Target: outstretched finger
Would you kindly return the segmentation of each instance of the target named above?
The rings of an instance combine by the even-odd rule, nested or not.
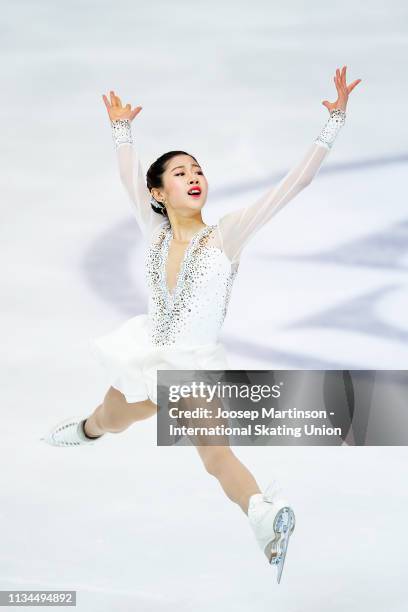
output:
[[[102,97],[106,107],[108,111],[110,110],[111,106],[108,99],[104,93],[102,96]]]
[[[357,79],[351,84],[347,87],[349,94],[356,86],[356,85],[360,83],[361,81],[361,79]]]
[[[111,89],[110,94],[111,105],[116,107],[117,106],[118,106],[116,97],[113,90],[112,91]]]
[[[336,77],[334,79],[335,85],[338,93],[342,92],[341,91],[341,83],[340,78],[337,74],[337,71],[336,73]]]
[[[143,107],[139,106],[132,111],[130,117],[132,121],[136,116],[142,109],[142,108]]]
[[[346,92],[345,73],[345,67],[344,65],[340,73],[339,74],[338,82],[339,88],[339,92],[343,93],[344,95]]]

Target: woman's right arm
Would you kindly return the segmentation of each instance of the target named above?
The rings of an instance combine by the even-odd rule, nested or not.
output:
[[[130,103],[123,108],[119,97],[110,91],[111,103],[103,96],[104,101],[107,108],[110,120],[113,141],[117,155],[120,177],[129,197],[132,207],[132,211],[135,216],[141,231],[145,237],[150,237],[155,228],[166,220],[163,216],[153,211],[150,201],[151,195],[147,187],[144,172],[138,155],[133,144],[131,122],[140,111],[142,107],[136,107],[132,112]]]

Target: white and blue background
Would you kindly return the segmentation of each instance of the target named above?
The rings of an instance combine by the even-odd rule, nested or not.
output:
[[[141,237],[119,177],[103,95],[113,89],[125,103],[144,107],[133,123],[134,141],[146,169],[164,151],[183,148],[197,157],[208,177],[209,195],[203,213],[204,223],[215,223],[222,214],[254,202],[302,158],[329,116],[321,100],[335,101],[334,70],[347,64],[347,82],[363,79],[350,95],[346,123],[315,180],[263,228],[245,248],[222,335],[233,369],[406,369],[408,361],[408,207],[406,181],[408,156],[407,87],[407,5],[401,0],[339,3],[287,1],[123,2],[6,2],[2,5],[1,36],[1,303],[1,358],[0,589],[75,589],[80,612],[175,610],[342,611],[399,612],[406,609],[408,589],[403,570],[406,565],[407,449],[403,447],[240,447],[235,450],[263,487],[277,476],[294,505],[298,519],[281,585],[256,544],[243,512],[226,497],[217,481],[205,472],[194,447],[156,447],[156,418],[137,423],[121,434],[107,436],[100,445],[76,449],[53,449],[38,440],[53,424],[71,415],[89,415],[102,400],[109,384],[88,348],[89,339],[114,329],[129,317],[146,312]]]

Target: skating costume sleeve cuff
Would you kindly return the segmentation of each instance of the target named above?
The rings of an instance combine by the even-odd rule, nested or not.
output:
[[[319,135],[314,142],[315,144],[324,145],[327,149],[331,149],[334,142],[338,133],[345,122],[346,114],[342,109],[333,109],[330,113],[330,117]]]
[[[117,150],[121,144],[133,144],[132,134],[131,129],[131,123],[129,119],[120,119],[118,120],[111,121],[112,136],[115,148]]]

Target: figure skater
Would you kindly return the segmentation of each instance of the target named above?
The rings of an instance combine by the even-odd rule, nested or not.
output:
[[[200,164],[194,156],[184,151],[176,150],[165,153],[151,165],[145,178],[132,138],[131,123],[142,110],[141,106],[122,105],[121,99],[111,90],[109,98],[102,96],[109,116],[121,180],[128,194],[145,245],[145,267],[148,292],[148,312],[125,321],[119,328],[90,342],[93,353],[107,368],[111,383],[102,403],[86,419],[82,416],[67,419],[55,426],[42,440],[55,446],[66,447],[99,443],[104,434],[121,432],[137,421],[147,418],[157,413],[157,370],[228,370],[226,351],[218,339],[227,310],[233,282],[237,273],[243,248],[268,221],[312,181],[329,152],[340,129],[344,125],[349,94],[362,79],[346,85],[346,65],[333,76],[338,95],[336,102],[322,101],[330,116],[304,157],[282,180],[255,203],[224,215],[213,225],[204,224],[201,213],[207,198],[208,184]],[[277,567],[277,578],[280,582],[288,541],[296,523],[294,513],[274,479],[262,493],[254,477],[235,455],[229,445],[198,445],[197,449],[206,470],[218,480],[226,495],[241,508],[247,516],[258,544],[270,563]]]

